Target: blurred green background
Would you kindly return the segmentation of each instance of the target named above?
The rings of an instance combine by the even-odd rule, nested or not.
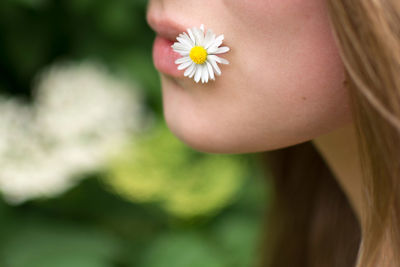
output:
[[[265,171],[260,167],[258,154],[234,155],[207,154],[195,151],[178,140],[167,128],[163,119],[159,76],[153,66],[151,53],[154,34],[145,22],[147,0],[1,0],[0,6],[0,266],[9,267],[100,267],[105,266],[172,267],[237,267],[252,266],[256,262],[264,214],[269,197]]]

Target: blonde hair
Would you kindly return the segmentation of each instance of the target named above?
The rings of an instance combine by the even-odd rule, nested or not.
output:
[[[339,43],[343,61],[347,70],[354,117],[358,133],[359,145],[363,169],[364,201],[365,206],[362,221],[362,242],[356,267],[363,267],[375,266],[384,267],[400,266],[400,149],[400,2],[396,0],[370,0],[366,1],[328,0],[331,20],[336,37]]]
[[[275,151],[268,152],[263,155],[273,174],[273,201],[267,213],[265,244],[261,247],[264,254],[259,266],[278,267],[294,266],[303,267],[400,267],[400,25],[400,0],[328,0],[328,10],[333,31],[345,66],[354,122],[356,127],[363,174],[363,208],[360,225],[348,201],[328,167],[310,142]]]

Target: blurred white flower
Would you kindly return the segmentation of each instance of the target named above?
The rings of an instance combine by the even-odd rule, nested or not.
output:
[[[58,64],[52,67],[41,75],[35,91],[35,100],[33,105],[29,105],[10,99],[0,99],[0,190],[8,202],[17,204],[27,200],[39,197],[49,197],[57,195],[67,190],[81,178],[83,173],[95,170],[101,166],[110,154],[125,144],[134,132],[138,131],[148,123],[147,114],[142,104],[142,95],[131,84],[115,78],[99,64],[89,63],[73,64]]]

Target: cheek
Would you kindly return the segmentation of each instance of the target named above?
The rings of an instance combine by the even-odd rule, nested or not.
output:
[[[344,69],[334,42],[323,0],[302,1],[268,0],[262,1],[226,0],[223,15],[224,24],[219,26],[229,39],[232,49],[226,58],[232,63],[223,70],[223,75],[213,84],[205,88],[199,88],[191,83],[185,83],[184,89],[166,77],[162,77],[163,89],[171,88],[174,90],[164,90],[163,98],[166,121],[170,128],[181,140],[200,151],[222,153],[244,153],[270,150],[292,145],[309,140],[329,131],[351,120],[349,109],[347,92],[343,86],[344,76]]]
[[[249,119],[248,129],[261,129],[255,136],[265,141],[263,148],[282,147],[309,140],[351,121],[349,102],[347,91],[343,85],[345,77],[344,68],[331,29],[326,8],[326,1],[318,0],[299,1],[271,0],[264,1],[234,1],[235,5],[231,5],[231,13],[239,15],[235,23],[234,42],[236,46],[236,53],[232,60],[235,65],[235,73],[230,77],[242,77],[241,81],[234,83],[242,86],[237,89],[243,93],[240,99],[243,101],[242,114],[246,114]]]

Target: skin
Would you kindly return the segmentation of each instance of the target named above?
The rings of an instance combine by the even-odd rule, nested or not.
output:
[[[336,174],[345,192],[355,196],[351,197],[354,207],[358,207],[359,198],[356,191],[359,169],[357,163],[347,164],[342,159],[355,157],[356,149],[346,149],[346,140],[355,140],[352,123],[348,94],[344,84],[344,68],[333,35],[327,13],[326,2],[322,0],[205,0],[201,1],[189,0],[149,0],[148,10],[157,10],[158,14],[170,18],[190,27],[202,24],[225,36],[223,46],[229,46],[232,50],[220,56],[230,61],[230,65],[219,65],[223,74],[216,77],[216,81],[205,84],[196,84],[193,80],[186,77],[176,78],[160,73],[162,88],[164,116],[169,129],[182,141],[196,150],[209,153],[248,153],[273,150],[312,140]]]

